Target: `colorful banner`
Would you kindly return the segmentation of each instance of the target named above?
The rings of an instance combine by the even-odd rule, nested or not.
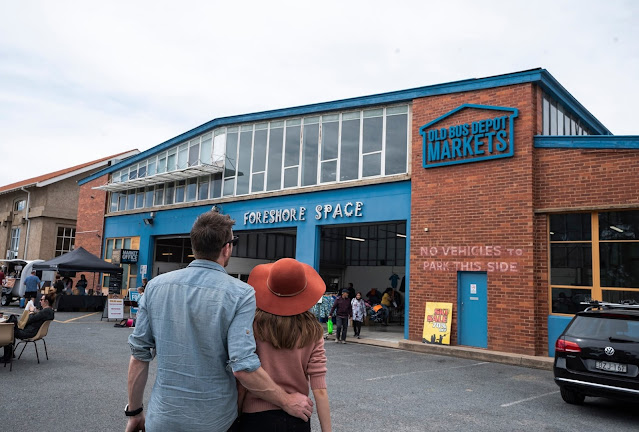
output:
[[[426,302],[423,332],[423,343],[444,345],[450,345],[450,341],[452,314],[452,303],[430,302]]]

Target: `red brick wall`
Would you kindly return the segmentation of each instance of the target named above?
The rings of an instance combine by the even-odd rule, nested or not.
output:
[[[104,227],[104,217],[106,209],[107,192],[91,188],[108,183],[108,175],[106,175],[80,186],[75,245],[81,247],[100,258],[103,239]],[[84,273],[89,283],[87,289],[94,288],[93,283],[95,277],[96,284],[100,283],[97,273]],[[74,282],[80,278],[81,273],[78,273]]]
[[[457,343],[457,270],[450,264],[455,261],[487,271],[490,262],[508,262],[509,271],[488,271],[488,349],[536,355],[541,344],[540,323],[535,320],[539,293],[534,284],[534,243],[535,237],[533,203],[533,135],[539,122],[537,108],[539,99],[535,85],[525,84],[487,90],[423,98],[413,101],[412,148],[412,198],[411,221],[409,339],[421,340],[425,303],[429,301],[452,302],[453,306],[452,344]],[[519,108],[519,117],[515,119],[515,156],[510,158],[424,169],[422,165],[423,141],[419,131],[420,127],[465,103]],[[445,119],[436,126],[441,127],[508,114],[482,110],[469,109]],[[446,256],[444,251],[456,246],[499,246],[500,256]],[[436,256],[422,252],[436,247]],[[449,270],[443,270],[443,264],[449,262]]]

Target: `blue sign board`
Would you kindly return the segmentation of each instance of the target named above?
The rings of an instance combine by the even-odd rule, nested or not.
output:
[[[469,104],[465,104],[426,124],[419,129],[423,139],[423,168],[429,168],[464,163],[475,162],[499,158],[510,157],[514,156],[514,120],[518,115],[518,109],[512,108]],[[485,110],[487,113],[486,117],[476,121],[462,122],[444,127],[437,127],[440,122],[466,109]]]

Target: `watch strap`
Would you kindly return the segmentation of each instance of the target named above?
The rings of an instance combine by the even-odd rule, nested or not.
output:
[[[137,409],[130,411],[129,410],[129,405],[127,404],[125,408],[125,416],[135,416],[139,414],[143,411],[143,405],[141,406]]]

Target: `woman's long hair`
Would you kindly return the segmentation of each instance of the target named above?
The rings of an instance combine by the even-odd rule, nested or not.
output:
[[[277,349],[287,349],[302,348],[307,346],[312,343],[315,343],[323,337],[323,329],[314,314],[309,311],[297,315],[289,316],[280,316],[268,313],[258,308],[256,311],[254,323],[254,333],[256,338],[262,341],[269,342]]]

